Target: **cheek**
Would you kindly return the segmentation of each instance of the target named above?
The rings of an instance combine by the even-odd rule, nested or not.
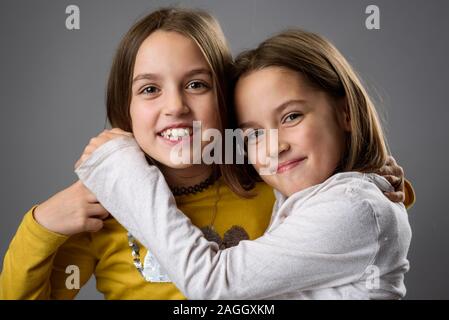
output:
[[[274,188],[281,189],[282,182],[281,184],[276,177],[276,175],[260,175],[261,179],[267,184],[273,187]]]
[[[331,174],[339,164],[344,147],[343,142],[343,132],[334,124],[328,124],[324,127],[320,127],[327,129],[323,130],[318,127],[309,132],[309,147],[313,148],[316,164],[319,166],[323,173]]]
[[[130,105],[130,109],[129,110],[132,123],[133,131],[135,131],[138,126],[139,128],[139,119],[141,119],[141,117],[139,115],[141,109],[138,102],[136,102],[133,100],[132,100]]]
[[[208,113],[204,119],[204,127],[207,128],[221,129],[220,118],[218,112],[215,108],[210,108],[208,112]]]
[[[251,164],[255,167],[258,172],[262,166],[261,160],[261,156],[265,154],[265,150],[255,144],[248,144],[247,147],[248,160],[249,160]]]
[[[132,130],[137,142],[141,145],[147,144],[147,142],[154,136],[150,133],[154,133],[156,115],[153,108],[141,101],[132,101],[130,108],[130,115],[132,123]]]
[[[291,137],[289,137],[289,140],[294,142],[294,144],[298,149],[303,156],[305,153],[309,153],[317,148],[318,145],[322,142],[323,138],[321,132],[317,127],[305,123],[301,123],[296,130],[291,132]]]
[[[201,121],[202,128],[213,128],[218,129],[220,126],[220,121],[217,98],[214,94],[208,94],[197,98],[191,101],[191,106],[194,113],[194,119]]]
[[[154,120],[155,116],[153,110],[156,108],[153,108],[143,101],[132,101],[130,107],[130,115],[133,126],[133,129],[142,130],[142,129],[154,127]]]

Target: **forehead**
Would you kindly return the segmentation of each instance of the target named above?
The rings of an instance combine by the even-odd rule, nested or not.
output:
[[[249,74],[245,75],[238,80],[235,93],[236,93],[236,101],[251,100],[259,100],[266,101],[267,98],[278,98],[293,94],[307,95],[308,87],[302,76],[297,72],[285,68],[277,67],[267,67],[262,69],[250,72]]]
[[[154,32],[144,40],[139,49],[136,58],[134,72],[148,72],[159,73],[179,71],[194,68],[203,68],[210,69],[206,60],[201,50],[198,46],[192,39],[177,32],[159,30]]]
[[[280,104],[291,99],[306,99],[310,94],[308,87],[300,74],[294,71],[285,68],[277,67],[268,67],[263,69],[250,72],[239,79],[235,91],[235,102],[238,114],[248,113],[252,110],[257,110],[261,111],[276,107]]]

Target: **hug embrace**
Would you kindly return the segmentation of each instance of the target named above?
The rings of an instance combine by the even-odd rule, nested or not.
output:
[[[112,65],[107,90],[107,116],[112,127],[91,140],[74,167],[79,180],[71,186],[32,208],[25,216],[6,254],[0,279],[0,299],[72,299],[93,274],[96,278],[97,289],[110,299],[400,299],[406,295],[404,276],[409,269],[407,255],[412,236],[406,208],[414,203],[414,193],[401,168],[389,154],[388,147],[375,107],[361,81],[343,56],[330,42],[319,35],[298,29],[289,29],[269,38],[253,49],[241,52],[234,61],[218,22],[205,11],[163,7],[138,21],[121,40]],[[244,145],[235,145],[235,155],[242,153],[247,161],[242,164],[219,161],[211,163],[193,161],[194,155],[209,150],[220,160],[226,156],[221,143],[207,134],[209,129],[223,133],[228,129],[238,130]],[[80,287],[68,289],[66,268],[72,265],[79,267]],[[182,145],[190,149],[191,161],[173,162],[173,150]],[[193,143],[193,122],[201,122],[200,143]],[[276,166],[270,174],[261,174],[268,159],[275,159]]]

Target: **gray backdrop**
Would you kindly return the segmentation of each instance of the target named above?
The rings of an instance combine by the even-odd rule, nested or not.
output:
[[[168,4],[178,4],[210,10],[220,21],[234,53],[253,46],[271,34],[289,26],[299,26],[330,38],[362,75],[370,91],[381,104],[381,112],[387,120],[386,127],[392,152],[398,161],[405,169],[407,178],[413,182],[417,195],[417,204],[409,211],[413,234],[409,256],[412,268],[406,277],[407,299],[449,299],[448,269],[449,219],[446,200],[448,169],[448,154],[447,147],[449,114],[447,100],[449,67],[447,62],[449,19],[449,1],[388,1],[384,0],[364,1],[357,0],[339,1],[265,1],[259,0],[235,1],[184,1],[172,2],[143,0],[135,1],[64,1],[23,1],[1,0],[0,5],[0,52],[1,150],[0,255],[2,259],[24,213],[34,204],[44,200],[75,181],[73,166],[90,138],[96,135],[103,129],[105,121],[104,90],[112,56],[121,37],[136,20],[155,8]],[[65,8],[71,4],[79,5],[81,13],[81,30],[70,31],[65,28]],[[365,26],[365,9],[370,3],[380,7],[380,30],[367,30]],[[103,297],[95,291],[95,282],[92,278],[77,298],[99,299]]]

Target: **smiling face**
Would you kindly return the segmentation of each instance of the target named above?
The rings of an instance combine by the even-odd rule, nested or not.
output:
[[[263,180],[287,196],[309,187],[323,182],[334,173],[341,160],[345,146],[345,132],[350,130],[349,122],[345,112],[338,112],[334,110],[345,110],[340,105],[343,101],[336,101],[323,92],[308,86],[300,74],[289,69],[277,67],[268,67],[263,69],[250,72],[239,79],[236,87],[235,100],[238,122],[248,138],[248,155],[258,171],[265,166],[260,160],[255,158],[255,146],[264,148],[261,142],[265,135],[267,129],[278,129],[278,147],[275,151],[278,156],[278,165],[276,174],[261,176]]]
[[[142,44],[137,53],[133,75],[132,92],[130,111],[133,133],[138,143],[145,153],[161,164],[173,168],[185,168],[191,166],[190,164],[174,164],[170,158],[170,153],[173,147],[179,143],[191,143],[193,121],[201,121],[202,131],[211,128],[218,128],[219,124],[216,91],[211,70],[201,51],[194,41],[176,32],[170,32],[159,30],[152,33]]]

